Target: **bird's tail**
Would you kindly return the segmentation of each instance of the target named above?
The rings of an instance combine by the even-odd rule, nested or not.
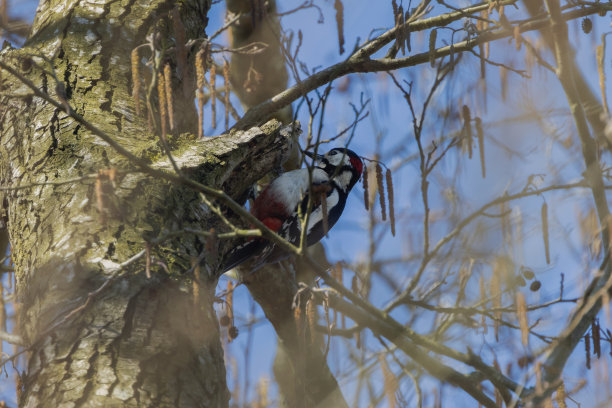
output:
[[[229,252],[223,265],[222,274],[234,268],[253,257],[262,253],[262,252],[266,246],[266,241],[261,239],[254,239],[235,247]]]

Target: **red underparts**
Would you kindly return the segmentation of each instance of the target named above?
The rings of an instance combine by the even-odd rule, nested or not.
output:
[[[280,219],[276,218],[269,217],[262,220],[261,219],[262,223],[272,230],[276,232],[278,232],[279,231],[281,227],[283,222]]]

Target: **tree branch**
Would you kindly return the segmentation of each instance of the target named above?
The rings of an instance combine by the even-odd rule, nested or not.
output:
[[[234,129],[245,129],[263,121],[279,109],[293,102],[317,88],[347,74],[386,71],[429,63],[432,54],[426,52],[407,57],[394,59],[390,58],[372,59],[368,57],[385,45],[389,44],[395,37],[395,28],[388,31],[365,45],[346,60],[331,66],[310,76],[299,83],[262,103],[249,109],[241,119],[234,125]],[[451,54],[470,50],[481,44],[505,38],[513,37],[514,33],[512,29],[502,28],[497,30],[482,33],[475,38],[462,41],[452,45],[439,48],[433,51],[433,56],[438,59]],[[443,16],[407,24],[409,31],[444,25],[449,22],[463,17],[462,13],[454,12]],[[564,22],[597,13],[601,10],[601,6],[588,6],[577,10],[573,10],[561,15]],[[542,29],[549,24],[547,16],[523,22],[518,25],[520,33]],[[478,8],[479,11],[485,8]]]

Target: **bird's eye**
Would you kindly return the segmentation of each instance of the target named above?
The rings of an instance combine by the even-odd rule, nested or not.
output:
[[[335,150],[332,151],[328,154],[332,155],[336,155],[338,152]]]

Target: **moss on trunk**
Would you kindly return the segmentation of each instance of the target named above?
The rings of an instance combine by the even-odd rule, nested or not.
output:
[[[0,184],[16,188],[5,193],[10,238],[17,272],[21,332],[30,350],[19,404],[26,407],[115,406],[164,407],[220,407],[228,405],[224,363],[213,302],[219,256],[230,244],[224,243],[208,252],[202,270],[200,296],[195,300],[192,291],[191,259],[201,254],[206,242],[195,234],[179,234],[152,247],[151,279],[144,275],[144,256],[122,268],[121,264],[145,248],[145,241],[157,240],[166,233],[187,228],[207,230],[220,224],[191,189],[139,172],[136,166],[62,111],[34,96],[17,78],[3,75],[0,123]],[[154,133],[147,130],[147,118],[136,116],[131,95],[130,53],[155,29],[171,43],[170,15],[175,1],[120,1],[90,2],[53,0],[41,2],[31,36],[22,50],[4,49],[0,55],[40,89],[63,101],[138,157],[151,161],[151,166],[172,171]],[[276,122],[244,132],[198,141],[191,136],[197,128],[190,72],[175,76],[178,130],[171,140],[177,162],[184,173],[204,184],[239,195],[259,177],[280,164],[287,152],[288,140]],[[204,36],[209,0],[178,2],[188,39]],[[116,177],[96,173],[110,169],[117,169]]]

